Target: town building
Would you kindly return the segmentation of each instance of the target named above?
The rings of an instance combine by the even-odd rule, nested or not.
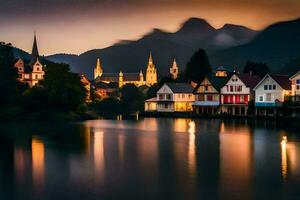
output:
[[[36,34],[34,34],[34,38],[31,56],[29,63],[25,63],[24,59],[18,58],[14,65],[15,69],[16,67],[18,72],[18,76],[17,80],[23,83],[28,84],[29,87],[33,87],[39,83],[39,81],[44,80],[44,76],[45,74],[41,60],[39,54],[37,43]]]
[[[230,76],[229,76],[228,80],[220,90],[221,96],[221,113],[223,113],[231,115],[247,115],[249,101],[254,98],[254,93],[252,89],[255,87],[260,80],[260,77],[255,75],[247,74],[239,74],[235,72]]]
[[[191,85],[184,83],[166,83],[158,90],[156,99],[150,99],[146,101],[145,102],[145,111],[152,111],[156,110],[158,112],[191,112],[193,108],[192,109],[192,105],[195,99],[193,93],[192,93],[194,89]]]
[[[172,79],[175,80],[178,78],[179,70],[179,68],[175,59],[174,58],[172,66],[170,68],[170,74]]]
[[[90,82],[85,75],[80,75],[80,80],[84,87],[86,91],[86,102],[90,102],[91,100],[91,84]]]
[[[292,99],[291,100],[295,102],[300,102],[300,71],[297,72],[297,73],[292,76],[291,76],[289,80],[291,81],[291,95]]]
[[[228,70],[222,66],[218,67],[215,71],[215,76],[220,77],[227,77],[229,74]]]
[[[157,70],[153,62],[152,55],[150,51],[150,53],[148,63],[146,71],[146,78],[144,78],[144,74],[143,74],[142,70],[138,73],[125,73],[121,71],[118,73],[104,73],[103,69],[101,65],[100,59],[98,57],[96,66],[94,69],[94,78],[95,82],[101,82],[109,84],[110,83],[116,83],[120,89],[123,85],[129,84],[133,84],[139,87],[144,85],[151,86],[157,83]]]
[[[281,108],[286,97],[291,95],[291,86],[289,78],[287,75],[273,75],[267,74],[255,87],[254,89],[255,93],[255,101],[256,115],[271,116],[280,114]]]
[[[195,113],[199,114],[200,115],[215,115],[219,114],[220,110],[220,90],[223,85],[224,85],[228,78],[227,77],[219,76],[206,76],[196,87],[193,92],[195,96],[195,101],[193,104],[194,109]]]

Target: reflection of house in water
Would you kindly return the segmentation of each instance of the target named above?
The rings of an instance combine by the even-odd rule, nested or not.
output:
[[[220,193],[223,199],[249,199],[251,191],[249,189],[252,182],[252,150],[251,133],[249,128],[244,126],[226,125],[221,124],[220,137],[220,180],[221,184]]]

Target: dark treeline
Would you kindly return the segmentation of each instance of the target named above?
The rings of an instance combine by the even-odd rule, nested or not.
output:
[[[86,91],[81,82],[79,75],[70,72],[69,66],[65,64],[57,64],[43,59],[45,75],[44,80],[40,82],[38,86],[29,88],[27,84],[23,84],[17,81],[17,71],[14,65],[15,60],[12,47],[8,44],[2,44],[0,47],[0,72],[2,95],[0,99],[1,106],[0,115],[0,120],[14,120],[23,119],[38,120],[61,119],[69,119],[78,117],[84,113],[85,107],[85,103]]]

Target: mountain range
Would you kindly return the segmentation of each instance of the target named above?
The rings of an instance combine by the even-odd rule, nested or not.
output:
[[[173,33],[165,31],[159,29],[155,29],[145,35],[141,38],[135,41],[122,41],[115,44],[110,47],[102,49],[96,49],[85,52],[77,56],[75,55],[59,54],[48,56],[47,59],[56,62],[65,62],[71,65],[73,71],[87,74],[89,78],[91,78],[93,69],[96,63],[96,59],[100,57],[104,72],[119,72],[120,70],[128,72],[136,72],[141,70],[145,70],[150,50],[152,52],[153,58],[160,74],[167,74],[170,66],[174,58],[176,58],[177,62],[182,69],[186,64],[195,51],[201,47],[207,50],[207,52],[212,53],[216,51],[246,43],[252,39],[258,32],[245,27],[228,24],[218,30],[213,27],[203,19],[191,18],[182,24],[180,29]]]
[[[169,32],[159,29],[154,29],[136,41],[121,41],[107,48],[90,50],[79,55],[65,54],[56,54],[45,57],[54,62],[62,62],[70,64],[72,71],[85,74],[92,79],[93,68],[96,63],[96,59],[100,57],[104,72],[118,72],[121,70],[124,72],[137,72],[146,68],[149,52],[152,51],[153,58],[160,75],[164,75],[168,73],[171,63],[175,57],[179,66],[183,70],[186,64],[195,51],[200,48],[205,48],[214,69],[221,65],[231,68],[235,68],[242,69],[247,60],[267,63],[270,67],[272,72],[281,72],[286,73],[286,67],[288,63],[298,63],[292,61],[300,57],[300,19],[276,23],[271,25],[260,31],[255,31],[243,26],[231,24],[225,24],[222,28],[216,29],[203,19],[195,18],[190,18],[182,24],[180,28],[174,32]],[[297,67],[295,64],[290,67],[290,71],[295,71]]]

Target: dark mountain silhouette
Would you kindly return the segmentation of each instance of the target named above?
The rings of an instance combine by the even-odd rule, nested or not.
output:
[[[243,66],[247,60],[251,60],[257,62],[263,62],[268,64],[271,68],[271,72],[285,72],[284,67],[286,63],[300,55],[300,19],[290,21],[282,22],[271,25],[261,32],[251,41],[243,45],[238,46],[222,50],[217,51],[217,53],[212,56],[214,64],[221,64],[234,66],[239,67]]]
[[[245,27],[233,25],[227,26],[217,30],[204,20],[196,18],[191,18],[182,24],[181,28],[177,31],[173,33],[158,29],[155,29],[150,32],[137,41],[121,41],[110,47],[102,49],[97,49],[91,50],[77,56],[75,55],[59,54],[48,56],[47,59],[56,62],[64,62],[71,65],[71,69],[75,72],[87,74],[89,78],[92,78],[93,67],[95,66],[97,58],[100,58],[105,72],[117,72],[120,70],[127,72],[136,72],[140,70],[145,70],[148,59],[149,51],[151,50],[153,54],[154,60],[160,75],[164,75],[169,72],[169,68],[173,59],[175,58],[182,70],[194,52],[200,48],[206,49],[209,54],[215,53],[215,51],[241,44],[249,41],[258,33]]]

